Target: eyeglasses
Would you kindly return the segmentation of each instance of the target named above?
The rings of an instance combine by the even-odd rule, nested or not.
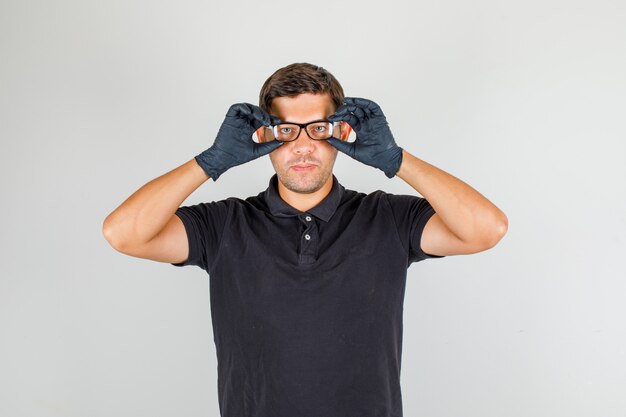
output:
[[[303,127],[308,136],[313,140],[326,140],[332,137],[339,138],[341,133],[340,122],[332,122],[325,120],[317,120],[305,124],[289,123],[283,123],[265,128],[265,140],[270,141],[277,140],[283,142],[295,141],[299,136],[301,130]]]

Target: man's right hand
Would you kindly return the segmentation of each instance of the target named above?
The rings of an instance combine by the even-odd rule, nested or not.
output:
[[[267,154],[283,144],[279,141],[272,141],[264,143],[255,143],[252,138],[253,133],[261,126],[268,126],[279,123],[279,119],[270,115],[259,107],[248,103],[238,103],[230,107],[218,132],[216,139],[211,147],[195,157],[196,161],[215,182],[221,174],[232,167],[245,163]]]

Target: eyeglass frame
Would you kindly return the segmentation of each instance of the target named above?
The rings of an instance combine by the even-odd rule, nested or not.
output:
[[[313,124],[323,122],[331,123],[332,127],[331,131],[334,132],[335,127],[339,127],[341,133],[341,122],[333,122],[325,119],[321,119],[302,124],[291,122],[282,122],[275,125],[266,126],[265,129],[270,129],[276,141],[283,142],[292,142],[298,139],[302,130],[304,130],[309,138],[316,141],[324,141],[334,137],[332,134],[328,137],[324,139],[316,139],[312,138],[307,129],[307,126]],[[285,124],[298,126],[300,130],[294,139],[288,140],[280,140],[276,138],[276,132],[274,132],[274,128]]]

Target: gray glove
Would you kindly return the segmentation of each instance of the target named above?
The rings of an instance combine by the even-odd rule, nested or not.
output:
[[[356,140],[351,143],[334,138],[330,138],[326,141],[342,152],[363,163],[382,170],[388,178],[393,178],[399,169],[402,162],[402,148],[398,147],[389,128],[386,118],[381,109],[375,102],[366,99],[346,97],[343,105],[338,108],[334,114],[327,118],[331,121],[346,121],[354,130],[356,134]]]
[[[252,138],[254,132],[263,125],[268,126],[279,123],[279,119],[270,115],[257,106],[247,103],[237,103],[230,107],[211,147],[195,157],[196,161],[215,182],[222,173],[229,169],[265,155],[282,145],[282,142],[274,141],[263,143],[255,143]]]

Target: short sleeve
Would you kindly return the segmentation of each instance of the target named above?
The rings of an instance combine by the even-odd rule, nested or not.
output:
[[[388,200],[392,210],[400,238],[403,244],[408,248],[409,260],[409,264],[430,258],[443,258],[443,256],[428,254],[423,251],[420,244],[423,230],[430,217],[435,214],[434,209],[426,199],[422,197],[407,195],[386,194]]]
[[[202,203],[195,205],[179,207],[174,214],[180,218],[184,225],[188,240],[189,250],[188,259],[180,263],[170,263],[178,267],[190,265],[198,266],[208,272],[211,268],[213,260],[216,258],[220,245],[222,235],[227,221],[229,210],[229,205],[227,200],[217,201],[219,202]]]

